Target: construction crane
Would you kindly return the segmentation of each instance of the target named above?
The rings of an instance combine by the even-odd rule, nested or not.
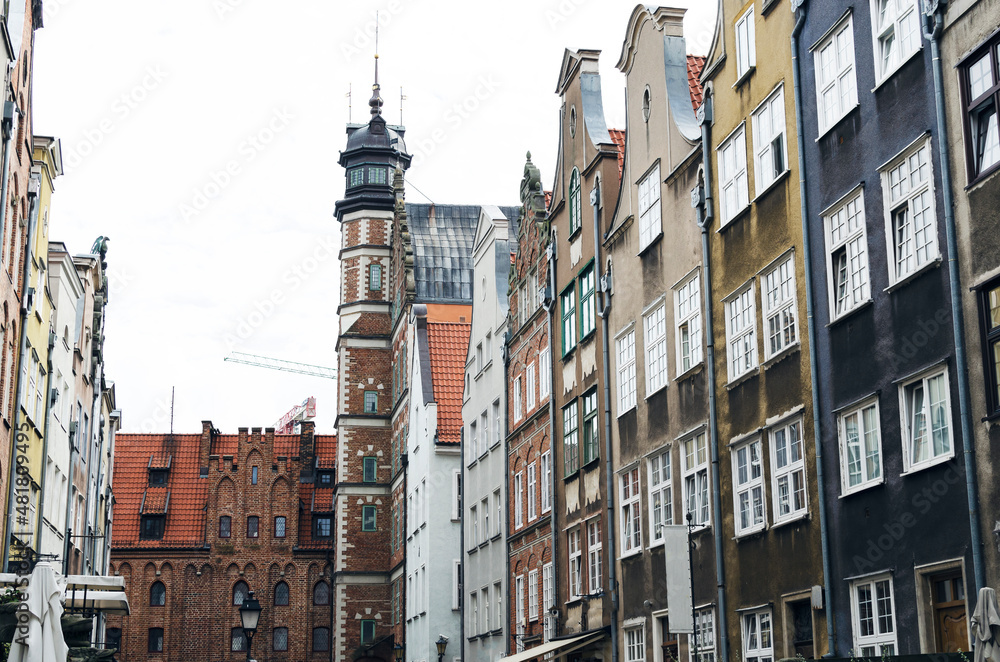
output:
[[[299,423],[303,421],[310,421],[315,419],[316,413],[316,399],[313,397],[309,397],[300,404],[295,406],[273,425],[276,434],[290,434],[298,432]]]
[[[233,351],[223,361],[232,362],[284,371],[330,379],[337,379],[337,368],[335,368],[301,363]]]

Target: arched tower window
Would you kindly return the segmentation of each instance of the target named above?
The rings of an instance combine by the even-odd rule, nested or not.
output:
[[[314,605],[326,605],[330,604],[330,589],[328,584],[324,581],[319,581],[314,588]]]
[[[274,604],[277,606],[285,606],[289,605],[289,588],[288,584],[282,581],[275,586],[274,597]]]
[[[165,585],[159,581],[155,581],[150,588],[150,606],[165,606]]]

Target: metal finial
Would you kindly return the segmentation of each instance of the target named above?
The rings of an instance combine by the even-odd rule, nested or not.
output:
[[[373,94],[369,104],[371,108],[371,115],[374,116],[380,115],[381,108],[383,103],[380,94],[380,86],[378,80],[378,33],[379,21],[376,15],[375,55],[374,53],[375,63],[375,77],[373,87]]]

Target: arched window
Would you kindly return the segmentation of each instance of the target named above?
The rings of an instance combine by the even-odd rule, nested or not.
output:
[[[326,605],[330,604],[330,592],[329,585],[324,581],[319,581],[314,588],[314,605]]]
[[[288,584],[282,581],[275,586],[274,599],[274,604],[277,606],[285,606],[289,605],[289,588]]]
[[[233,605],[241,606],[248,595],[249,591],[248,585],[243,580],[236,583],[233,589]]]
[[[574,168],[571,175],[569,191],[570,229],[570,234],[576,232],[581,226],[581,191],[580,174],[577,168]]]
[[[152,584],[150,591],[150,606],[165,606],[165,586],[161,581],[157,581]]]

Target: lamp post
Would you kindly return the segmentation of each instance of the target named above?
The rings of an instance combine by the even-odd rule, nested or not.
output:
[[[404,655],[405,648],[400,643],[396,643],[393,648],[394,655],[394,659],[398,662],[402,662]]]
[[[242,626],[246,641],[247,662],[251,662],[251,653],[252,639],[258,626],[259,617],[262,610],[261,605],[255,597],[253,591],[249,591],[239,610]]]
[[[448,638],[441,634],[439,638],[436,642],[436,646],[438,655],[438,662],[442,662],[448,642]]]

